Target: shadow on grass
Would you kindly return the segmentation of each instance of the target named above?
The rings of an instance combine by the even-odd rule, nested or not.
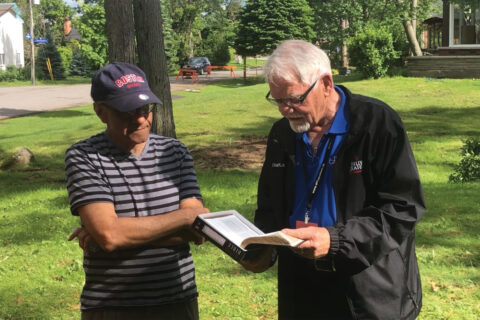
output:
[[[226,88],[236,88],[240,87],[251,86],[265,83],[265,79],[263,76],[251,77],[243,78],[243,76],[242,76],[232,79],[217,81],[211,85]]]
[[[37,287],[26,293],[26,288],[21,288],[9,286],[3,282],[0,286],[0,301],[2,301],[2,306],[0,309],[0,319],[8,319],[27,320],[31,319],[40,320],[61,319],[68,315],[68,319],[79,319],[80,315],[78,309],[74,308],[75,304],[69,306],[69,304],[75,303],[78,299],[72,298],[75,294],[71,288],[65,288],[64,286],[54,284],[50,281],[46,281],[41,287]],[[47,302],[50,301],[56,301],[51,303],[39,303],[39,301]]]
[[[0,246],[6,246],[13,245],[18,246],[25,245],[29,245],[35,242],[39,242],[51,240],[65,241],[73,228],[78,225],[78,218],[72,216],[69,210],[67,194],[64,196],[59,196],[51,200],[45,200],[46,203],[39,203],[32,206],[38,208],[13,213],[12,210],[7,211],[8,215],[2,215],[0,218]],[[32,207],[30,203],[25,206]]]
[[[478,267],[480,266],[480,242],[478,237],[478,233],[480,229],[480,202],[478,197],[478,193],[480,188],[480,183],[475,183],[458,184],[442,183],[425,183],[424,187],[427,210],[424,216],[419,223],[416,229],[416,238],[417,246],[422,246],[432,248],[438,246],[448,249],[453,249],[455,254],[452,258],[452,263]]]
[[[421,142],[429,138],[437,138],[442,136],[447,137],[449,136],[454,137],[462,136],[466,137],[471,136],[478,136],[480,133],[480,127],[471,124],[480,122],[480,106],[476,107],[460,108],[443,108],[432,106],[409,111],[398,111],[399,114],[403,121],[408,132],[410,141],[413,142]]]
[[[35,114],[34,116],[41,118],[68,118],[79,117],[83,117],[87,116],[90,117],[94,115],[92,112],[88,112],[76,110],[68,109],[64,109],[62,110],[47,112],[43,112]]]

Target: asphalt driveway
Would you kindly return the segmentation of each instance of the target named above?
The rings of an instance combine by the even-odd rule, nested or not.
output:
[[[0,120],[41,112],[50,111],[91,104],[92,100],[90,96],[90,84],[80,84],[76,85],[60,85],[38,86],[6,87],[0,87]],[[199,81],[193,81],[189,78],[182,79],[174,77],[170,77],[171,91],[178,91],[199,88],[218,80],[232,77],[229,71],[214,71],[208,76],[204,75],[199,77]],[[247,76],[261,75],[261,70],[247,70]],[[241,70],[236,70],[236,78],[243,76]],[[172,96],[173,100],[179,96]]]

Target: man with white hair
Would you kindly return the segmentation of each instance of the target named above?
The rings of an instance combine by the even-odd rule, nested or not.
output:
[[[281,229],[286,234],[306,240],[296,249],[268,247],[257,259],[241,263],[245,268],[254,272],[261,272],[272,266],[278,258],[278,291],[279,319],[414,319],[421,310],[421,285],[415,252],[414,229],[425,210],[423,194],[415,162],[404,127],[397,113],[384,103],[374,98],[353,94],[345,87],[334,85],[328,57],[322,50],[307,42],[296,40],[288,40],[279,45],[266,64],[265,73],[270,89],[265,98],[277,107],[283,118],[274,124],[269,134],[265,160],[258,185],[258,206],[255,216],[255,224],[266,233]]]

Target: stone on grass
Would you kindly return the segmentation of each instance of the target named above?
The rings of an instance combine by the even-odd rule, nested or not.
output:
[[[34,159],[34,155],[29,149],[24,147],[15,152],[13,155],[8,158],[1,164],[0,168],[4,170],[9,169],[22,169],[28,167],[30,164]]]

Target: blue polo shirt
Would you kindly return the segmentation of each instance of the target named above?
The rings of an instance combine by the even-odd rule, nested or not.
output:
[[[324,227],[334,225],[337,219],[336,214],[336,207],[332,179],[333,167],[337,157],[337,153],[341,144],[345,138],[349,128],[349,120],[348,111],[345,107],[345,94],[337,85],[335,88],[341,97],[340,105],[330,128],[322,137],[317,150],[317,154],[313,156],[313,149],[308,137],[307,133],[297,133],[296,138],[296,156],[295,179],[295,194],[293,211],[289,219],[290,227],[296,229],[297,221],[304,222],[307,204],[326,152],[329,141],[333,139],[333,145],[323,175],[321,179],[316,193],[312,201],[309,216],[309,222]]]

